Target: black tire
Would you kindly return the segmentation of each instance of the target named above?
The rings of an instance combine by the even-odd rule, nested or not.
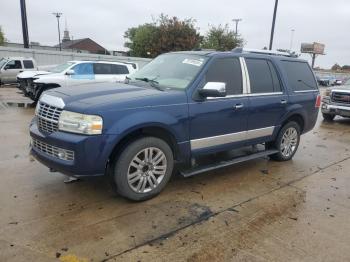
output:
[[[287,161],[292,159],[296,152],[298,148],[300,141],[300,127],[297,122],[291,121],[284,125],[279,132],[277,137],[276,140],[268,144],[268,148],[273,148],[278,150],[279,152],[276,153],[270,156],[271,159],[278,161]],[[284,135],[286,134],[287,130],[295,130],[296,134],[296,141],[294,146],[292,146],[292,150],[290,154],[286,155],[283,147],[282,145],[284,140]]]
[[[172,151],[168,144],[164,141],[158,138],[152,137],[142,137],[128,144],[118,157],[114,161],[112,164],[111,180],[114,185],[112,183],[112,188],[117,191],[118,194],[130,200],[137,201],[143,201],[154,197],[162,191],[171,177],[174,164],[174,159]],[[147,152],[152,152],[152,156],[156,157],[159,152],[162,152],[161,158],[163,159],[161,162],[162,171],[158,171],[155,169],[161,166],[150,164],[145,164],[140,170],[135,168],[132,163],[137,155],[141,161],[143,155],[146,160],[144,150],[152,148],[152,150]],[[129,173],[132,168],[134,171],[131,175],[139,172],[143,172],[136,177],[142,176],[140,179],[135,181],[135,184],[130,184],[132,179],[128,179]],[[136,191],[135,186],[137,183],[137,188],[140,182],[143,186],[144,181],[150,188],[148,192]],[[161,175],[157,176],[154,172],[165,172],[165,173],[160,180]],[[153,182],[157,181],[154,185],[153,189],[150,180]],[[155,179],[151,179],[151,173]],[[163,167],[165,162],[165,168]],[[159,182],[156,180],[160,179]],[[143,164],[139,165],[139,167]]]
[[[334,120],[335,116],[335,115],[323,113],[322,115],[323,115],[324,120],[330,122]]]

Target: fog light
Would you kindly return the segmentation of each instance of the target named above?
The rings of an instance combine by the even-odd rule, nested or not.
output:
[[[61,150],[59,150],[58,153],[58,158],[63,159],[61,160],[65,160],[66,159],[66,155],[65,151]]]

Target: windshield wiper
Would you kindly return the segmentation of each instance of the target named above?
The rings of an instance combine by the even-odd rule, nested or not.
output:
[[[164,89],[159,86],[159,82],[154,79],[152,79],[145,77],[141,77],[139,78],[135,78],[135,80],[137,80],[149,83],[152,87],[154,87],[159,90],[162,91],[164,91]]]

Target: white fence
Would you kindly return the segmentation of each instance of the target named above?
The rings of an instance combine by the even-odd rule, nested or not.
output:
[[[35,59],[38,66],[53,65],[60,64],[72,60],[102,60],[106,61],[123,62],[130,62],[137,63],[140,68],[152,60],[145,58],[132,57],[120,56],[104,55],[81,53],[77,53],[62,51],[53,51],[33,49],[16,48],[0,46],[0,57],[31,57]]]

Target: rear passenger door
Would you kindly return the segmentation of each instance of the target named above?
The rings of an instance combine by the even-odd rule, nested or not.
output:
[[[124,81],[126,76],[130,73],[129,72],[127,66],[123,65],[114,64],[106,63],[95,63],[94,66],[94,70],[95,76],[97,81],[102,82],[111,82]]]
[[[201,100],[192,101],[189,105],[190,125],[190,135],[191,149],[194,156],[199,154],[226,150],[241,146],[245,143],[248,112],[248,98],[243,93],[245,83],[242,74],[240,58],[235,57],[228,58],[217,58],[211,62],[205,74],[204,78],[198,88],[202,88],[208,82],[222,82],[226,83],[226,88],[227,96],[219,98],[208,98]]]
[[[270,60],[254,58],[246,58],[245,61],[249,77],[249,101],[250,107],[248,121],[247,144],[255,144],[261,142],[265,142],[267,137],[272,136],[273,132],[280,121],[279,121],[287,111],[288,95],[284,90],[278,74],[276,68]]]

